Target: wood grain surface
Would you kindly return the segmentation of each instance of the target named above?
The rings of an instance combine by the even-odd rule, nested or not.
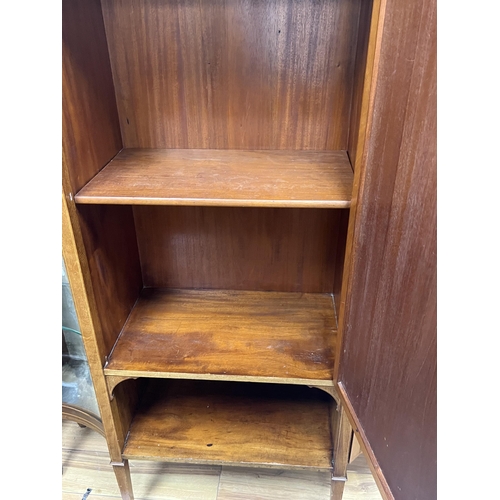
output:
[[[331,469],[332,454],[329,409],[330,397],[321,391],[298,386],[276,386],[269,384],[243,384],[224,382],[214,382],[159,380],[152,379],[150,383],[150,390],[140,405],[132,423],[129,436],[123,453],[126,458],[164,461],[214,464],[262,466],[272,468],[296,468]]]
[[[353,88],[352,101],[350,115],[348,145],[347,150],[353,168],[356,168],[358,145],[362,148],[362,144],[359,144],[360,130],[362,133],[364,128],[363,101],[363,97],[365,90],[365,82],[367,73],[369,74],[371,70],[371,63],[369,51],[370,27],[373,21],[372,16],[373,12],[378,13],[378,8],[379,0],[365,1],[360,2],[360,9],[358,33],[354,70]],[[377,32],[376,27],[377,16],[375,16],[375,22],[372,27],[375,34]]]
[[[71,189],[73,194],[81,188],[107,163],[113,158],[122,147],[121,136],[103,19],[99,0],[63,0],[62,5],[62,57],[63,61],[62,72],[62,105],[63,149],[69,173]]]
[[[113,346],[142,288],[142,279],[132,211],[131,207],[123,206],[94,205],[78,207],[80,225],[94,291],[97,309],[100,317],[102,328],[101,334],[108,354]]]
[[[121,460],[121,453],[130,422],[122,420],[118,406],[117,400],[110,402],[103,370],[107,350],[101,324],[88,263],[79,222],[79,218],[74,200],[70,200],[68,193],[71,188],[67,166],[63,156],[62,226],[62,251],[80,328],[94,387],[111,459],[116,461]]]
[[[338,253],[343,257],[343,247],[337,244],[340,217],[342,210],[310,209],[278,209],[211,207],[133,207],[143,278],[145,287],[196,288],[331,293],[337,272],[336,263]]]
[[[296,293],[145,289],[133,310],[117,342],[105,368],[105,373],[109,375],[190,378],[210,378],[269,381],[285,383],[331,385],[336,334],[336,325],[331,294],[304,294]]]
[[[103,0],[103,11],[116,90],[124,147],[131,148],[293,149],[346,149],[359,11],[359,1],[304,0],[298,3],[281,0],[197,0]]]
[[[352,188],[352,171],[345,151],[273,151],[170,149],[127,149],[122,151],[74,197],[78,203],[164,205],[187,205],[301,207],[343,208],[349,207]]]
[[[386,497],[404,500],[433,499],[437,497],[436,448],[436,1],[428,0],[415,4],[397,0],[387,0],[382,9],[383,31],[378,38],[378,62],[375,68],[365,149],[362,156],[359,192],[354,194],[356,214],[353,223],[353,248],[350,255],[348,289],[345,293],[346,303],[340,318],[342,339],[339,380],[368,441],[389,488],[384,492]]]

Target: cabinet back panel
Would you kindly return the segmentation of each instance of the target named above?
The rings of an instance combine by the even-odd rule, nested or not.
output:
[[[296,149],[346,149],[352,90],[360,0],[103,0],[103,11],[117,98],[124,148]]]
[[[194,288],[278,291],[316,292],[333,293],[333,288],[340,217],[343,210],[315,209],[283,209],[200,207],[175,207],[135,206],[134,212],[144,284],[147,287]]]
[[[63,68],[62,74],[63,106],[63,150],[70,177],[71,188],[74,194],[80,189],[122,149],[121,136],[103,19],[99,0],[66,0],[62,2]]]

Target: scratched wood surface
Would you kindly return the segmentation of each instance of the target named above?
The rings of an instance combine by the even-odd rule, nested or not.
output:
[[[243,467],[214,466],[142,461],[130,460],[134,488],[135,500],[330,500],[330,480],[328,472],[300,470],[268,470]],[[110,465],[105,441],[100,435],[88,428],[81,429],[75,422],[63,421],[62,430],[62,500],[81,500],[88,487],[92,490],[88,500],[121,500],[115,478]],[[363,454],[348,466],[348,479],[344,491],[344,500],[382,500]]]
[[[77,203],[165,205],[190,205],[300,207],[349,208],[353,177],[351,167],[345,151],[266,151],[195,149],[124,149],[75,196]]]
[[[125,458],[218,465],[249,465],[273,468],[298,468],[320,470],[331,470],[332,452],[330,417],[330,396],[319,390],[301,386],[285,386],[270,384],[241,383],[151,379],[148,391],[140,403],[131,425],[129,437],[122,452]]]
[[[236,0],[229,2],[221,0],[103,0],[103,11],[116,90],[124,147],[147,148],[286,149],[346,149],[360,1],[304,0],[296,3],[285,0]]]
[[[336,323],[331,294],[311,294],[268,292],[246,292],[211,290],[169,290],[145,289],[133,310],[113,350],[105,369],[106,374],[138,376],[222,378],[227,379],[272,381],[290,383],[331,385],[336,337]]]

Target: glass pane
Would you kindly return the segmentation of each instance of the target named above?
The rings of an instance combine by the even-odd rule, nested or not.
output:
[[[65,266],[63,260],[62,267],[62,403],[71,404],[100,416],[91,377],[85,351],[75,310],[73,299],[66,272]]]

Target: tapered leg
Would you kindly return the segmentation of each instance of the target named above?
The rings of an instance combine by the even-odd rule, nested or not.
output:
[[[333,453],[334,459],[334,463],[331,486],[331,500],[340,500],[342,499],[345,482],[347,478],[347,469],[352,431],[352,429],[344,409],[341,405],[333,405],[332,414]]]
[[[130,471],[128,460],[124,460],[122,464],[113,464],[113,468],[121,494],[122,500],[134,500]]]

